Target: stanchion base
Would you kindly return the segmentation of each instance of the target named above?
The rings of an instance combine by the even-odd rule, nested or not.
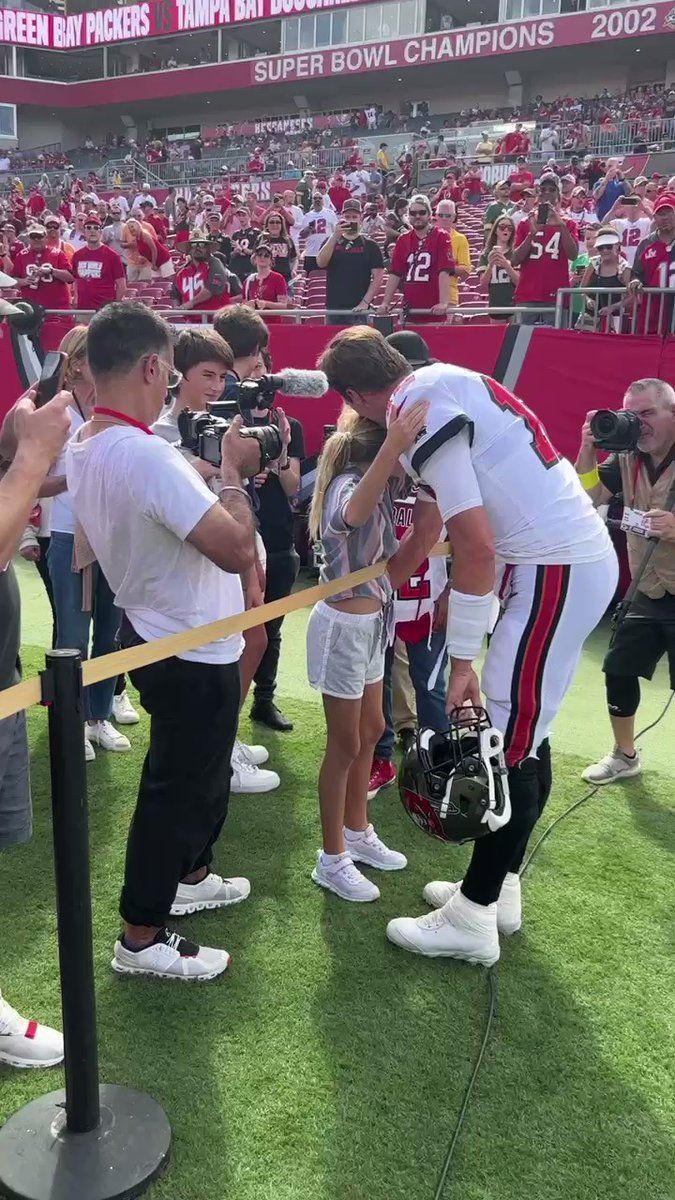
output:
[[[66,1129],[65,1091],[59,1090],[42,1096],[12,1115],[0,1131],[0,1195],[11,1200],[111,1200],[130,1200],[142,1194],[167,1166],[170,1152],[171,1130],[165,1112],[150,1096],[122,1086],[105,1085],[100,1088],[101,1124],[91,1133],[73,1134]]]

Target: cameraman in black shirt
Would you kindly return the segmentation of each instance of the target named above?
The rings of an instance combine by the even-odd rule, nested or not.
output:
[[[318,268],[326,270],[327,319],[329,324],[363,324],[363,318],[378,291],[384,272],[383,254],[376,242],[363,236],[360,231],[361,205],[358,199],[345,200],[336,230],[318,251],[316,259]],[[353,310],[354,316],[340,315],[340,310]]]
[[[252,409],[251,418],[258,425],[271,421],[278,425],[286,443],[286,449],[280,460],[255,479],[256,515],[267,558],[264,602],[282,598],[290,593],[297,573],[298,559],[293,546],[293,522],[290,498],[297,492],[300,476],[300,460],[304,455],[303,432],[299,422],[286,418],[282,410]],[[250,661],[255,684],[252,718],[278,731],[289,731],[293,726],[273,703],[281,642],[282,617],[258,629],[246,631],[247,647],[242,658],[242,696],[245,695],[250,678],[247,668]],[[214,317],[214,329],[228,342],[234,357],[233,375],[238,380],[258,378],[266,371],[270,361],[266,356],[269,333],[261,315],[244,305],[234,305],[219,310]],[[267,644],[256,663],[257,634],[265,629]],[[255,581],[251,580],[252,590],[247,596],[247,607],[264,601],[255,594]]]
[[[265,604],[283,598],[290,594],[297,575],[299,560],[293,541],[293,513],[291,502],[300,486],[300,464],[305,452],[302,425],[296,419],[287,417],[281,408],[253,409],[251,415],[254,425],[273,423],[278,426],[285,448],[281,458],[272,463],[254,479],[258,503],[257,518],[267,557],[266,566]],[[278,731],[292,731],[293,725],[273,702],[281,647],[281,629],[283,621],[281,617],[266,623],[267,647],[254,677],[254,697],[251,712],[252,719]],[[262,354],[265,372],[271,371],[271,358],[265,349]],[[258,370],[253,377],[263,373]]]

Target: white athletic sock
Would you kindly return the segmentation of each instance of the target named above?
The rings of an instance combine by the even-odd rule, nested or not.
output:
[[[344,858],[348,856],[346,851],[339,854],[328,854],[322,849],[321,856],[322,865],[327,866],[333,866],[342,861]]]
[[[365,834],[367,834],[371,826],[368,824],[364,830],[354,830],[344,827],[344,835],[346,841],[362,839]]]

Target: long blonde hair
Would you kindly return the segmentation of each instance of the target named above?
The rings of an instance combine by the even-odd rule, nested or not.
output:
[[[71,392],[79,373],[78,368],[87,359],[87,327],[83,325],[76,325],[66,333],[59,346],[59,350],[67,355],[67,360],[64,372],[62,387]]]
[[[352,466],[371,464],[386,438],[386,430],[368,419],[360,417],[350,406],[344,405],[337,422],[337,429],[327,440],[320,455],[309,517],[309,531],[313,540],[319,540],[321,531],[321,520],[326,492],[332,480]]]

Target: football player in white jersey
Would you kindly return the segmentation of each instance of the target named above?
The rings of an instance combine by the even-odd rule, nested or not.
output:
[[[468,702],[482,708],[481,685],[490,721],[503,735],[513,816],[507,824],[475,842],[471,861],[463,882],[428,884],[423,896],[436,910],[418,919],[400,918],[390,922],[386,934],[399,946],[420,954],[449,956],[492,965],[500,957],[498,932],[515,932],[521,924],[519,870],[531,832],[551,790],[550,728],[574,675],[584,641],[607,610],[616,589],[619,568],[608,534],[570,463],[558,455],[539,419],[516,397],[493,379],[449,364],[437,363],[415,370],[375,329],[355,326],[333,337],[319,363],[330,383],[359,414],[385,426],[389,415],[423,397],[430,405],[426,428],[401,462],[407,472],[440,510],[453,551],[451,591],[446,638],[451,667],[447,695],[448,712]],[[500,596],[502,610],[486,656],[480,685],[472,664],[479,655],[490,624],[494,592]]]

